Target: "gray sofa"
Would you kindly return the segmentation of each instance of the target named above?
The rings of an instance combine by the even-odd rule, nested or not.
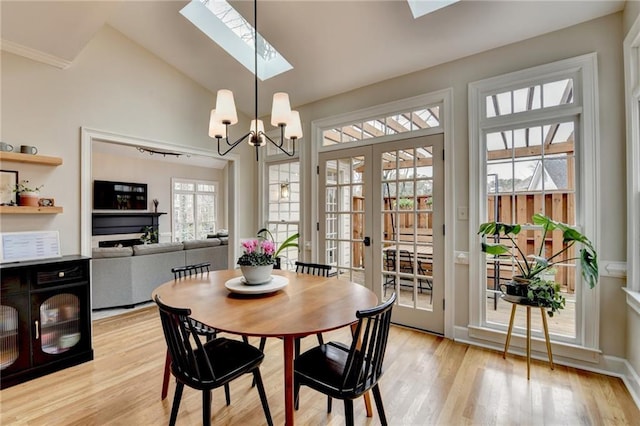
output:
[[[182,243],[161,243],[123,247],[94,248],[92,255],[92,310],[119,307],[132,307],[137,304],[151,300],[151,293],[156,287],[165,282],[174,279],[170,268],[206,262],[211,263],[211,270],[228,269],[228,248],[227,241],[216,238],[209,238],[205,240],[186,241]]]

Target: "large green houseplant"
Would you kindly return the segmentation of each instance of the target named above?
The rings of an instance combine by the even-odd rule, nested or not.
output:
[[[518,244],[517,236],[522,230],[521,224],[508,224],[500,222],[488,222],[480,225],[478,234],[484,237],[492,237],[507,238],[512,243],[508,246],[500,242],[491,243],[486,241],[482,241],[482,251],[491,255],[511,258],[518,269],[519,275],[515,276],[513,286],[520,284],[527,287],[520,291],[513,294],[520,294],[532,304],[548,308],[550,317],[556,311],[564,307],[565,299],[560,293],[560,285],[556,282],[542,279],[544,272],[552,269],[555,265],[573,260],[579,260],[582,275],[592,289],[598,282],[598,268],[597,255],[591,241],[584,235],[567,224],[553,220],[543,214],[534,214],[532,218],[533,224],[542,227],[543,234],[539,248],[534,253],[526,254]],[[563,248],[555,252],[547,254],[545,250],[545,241],[547,234],[555,230],[560,230],[563,234]],[[565,259],[562,255],[577,243],[581,245],[577,257]]]

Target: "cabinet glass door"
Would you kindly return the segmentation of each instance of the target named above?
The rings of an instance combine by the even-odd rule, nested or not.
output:
[[[0,371],[4,374],[20,370],[29,366],[30,362],[28,328],[28,322],[25,317],[28,307],[28,295],[13,295],[4,297],[0,304]]]
[[[88,308],[84,308],[88,302],[87,288],[83,286],[74,286],[61,290],[32,293],[32,319],[36,334],[33,343],[33,359],[35,364],[51,361],[58,358],[73,355],[90,349],[90,332],[87,317]]]
[[[18,358],[20,353],[19,346],[18,319],[18,310],[10,306],[0,305],[0,361],[0,369],[4,369],[9,366],[15,363]]]
[[[40,348],[44,353],[51,354],[58,354],[66,352],[79,343],[81,335],[79,319],[80,303],[77,296],[69,293],[62,293],[46,299],[39,307],[40,327]]]

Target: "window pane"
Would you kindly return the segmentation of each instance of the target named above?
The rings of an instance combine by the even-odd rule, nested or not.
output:
[[[216,229],[216,213],[217,207],[216,182],[201,182],[178,180],[174,180],[173,186],[174,190],[173,205],[173,241],[184,241],[207,238],[207,234],[215,233]]]
[[[422,129],[438,127],[441,125],[440,120],[440,106],[434,104],[433,106],[423,107],[410,111],[394,114],[384,117],[380,117],[351,123],[342,127],[323,131],[323,146],[328,146],[340,143],[345,143],[374,138],[383,136],[415,131]]]
[[[485,97],[486,117],[489,118],[523,112],[569,104],[573,103],[573,79],[563,79],[539,85],[539,84],[490,95]]]

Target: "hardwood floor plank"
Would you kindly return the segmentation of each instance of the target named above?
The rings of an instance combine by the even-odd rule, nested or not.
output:
[[[413,330],[393,326],[385,360],[385,372],[380,385],[389,425],[527,425],[531,424],[622,425],[638,424],[640,413],[620,379],[557,365],[555,370],[550,370],[547,362],[532,360],[532,378],[526,380],[526,358],[512,355],[505,360],[500,352],[477,348]],[[84,425],[162,425],[168,423],[175,385],[171,380],[168,399],[160,401],[160,390],[166,349],[157,310],[153,307],[94,322],[95,360],[0,391],[0,425]],[[265,422],[257,391],[251,387],[251,377],[247,376],[231,383],[231,405],[226,407],[223,389],[213,391],[212,416],[215,425],[259,425]],[[275,425],[284,423],[282,340],[268,339],[261,371]],[[303,386],[300,397],[300,409],[296,413],[297,425],[344,425],[343,403],[335,400],[332,413],[326,413],[326,398]],[[178,425],[201,425],[201,393],[185,387],[178,419]],[[354,405],[355,424],[378,425],[379,421],[375,409],[373,418],[366,418],[363,402],[357,400]],[[325,334],[325,340],[349,341],[348,329]],[[314,337],[302,340],[302,351],[317,344]],[[251,338],[251,343],[257,345],[258,339]]]

